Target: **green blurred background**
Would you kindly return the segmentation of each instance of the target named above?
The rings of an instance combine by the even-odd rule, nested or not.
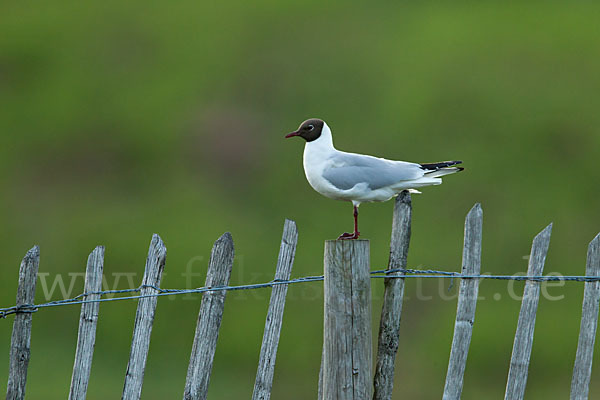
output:
[[[160,233],[168,248],[163,288],[202,287],[211,245],[225,230],[233,233],[237,256],[232,277],[234,285],[272,280],[284,217],[297,220],[300,235],[293,276],[322,274],[323,242],[352,227],[352,206],[321,197],[306,183],[301,164],[303,141],[282,139],[307,117],[323,117],[332,128],[337,148],[410,161],[465,160],[466,171],[413,198],[413,230],[409,266],[459,270],[464,216],[476,201],[484,208],[483,272],[508,275],[525,271],[532,237],[553,220],[554,230],[545,271],[576,275],[584,273],[587,244],[600,229],[599,187],[600,125],[600,6],[591,2],[361,2],[273,1],[235,2],[154,2],[105,0],[101,2],[4,2],[0,7],[0,180],[2,184],[0,246],[4,262],[0,276],[0,307],[13,306],[20,259],[33,244],[41,245],[40,271],[50,285],[57,276],[74,283],[71,296],[81,292],[86,256],[98,244],[106,245],[105,272],[109,288],[128,288],[127,276],[139,285],[152,232]],[[394,398],[432,399],[441,397],[454,322],[457,285],[448,290],[449,281],[411,280],[407,283]],[[529,399],[567,398],[577,341],[583,284],[569,283],[563,286],[548,286],[540,304],[527,393]],[[483,282],[465,380],[464,399],[496,399],[503,394],[520,303],[508,295],[522,290],[522,283]],[[315,398],[322,340],[322,283],[290,286],[273,388],[273,399]],[[246,399],[251,395],[270,290],[229,293],[209,391],[210,399]],[[159,299],[143,391],[144,399],[175,399],[182,395],[200,297]],[[79,307],[47,308],[34,315],[27,393],[30,399],[66,399],[76,342]],[[135,301],[102,304],[89,393],[89,399],[118,398],[121,394],[136,306]],[[372,269],[387,266],[393,202],[361,206],[361,233],[371,241]],[[13,317],[0,321],[0,377],[7,376],[9,343]],[[373,280],[375,333],[378,325],[383,281]],[[591,397],[600,396],[600,374],[592,377]],[[36,302],[46,301],[39,281]],[[186,282],[186,267],[198,275]],[[63,298],[57,288],[51,299]]]

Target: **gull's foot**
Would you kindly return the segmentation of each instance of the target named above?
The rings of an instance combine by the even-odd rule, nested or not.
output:
[[[345,232],[336,239],[339,240],[353,240],[358,238],[360,234],[360,232],[356,232],[352,233]]]

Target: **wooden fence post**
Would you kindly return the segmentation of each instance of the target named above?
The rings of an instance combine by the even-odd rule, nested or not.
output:
[[[203,293],[187,374],[184,392],[183,400],[203,400],[207,398],[208,386],[221,323],[224,310],[226,291],[211,291]],[[234,244],[231,234],[227,232],[216,241],[212,249],[205,286],[210,287],[228,286],[234,258]]]
[[[321,356],[321,361],[318,380],[318,388],[317,399],[319,400],[323,400],[323,376],[324,356],[325,351],[324,344],[322,349]]]
[[[471,340],[477,302],[479,283],[479,279],[461,279],[454,332],[443,397],[444,400],[459,400],[462,392],[464,372],[466,367],[467,357]],[[466,217],[465,226],[462,265],[462,275],[480,275],[481,257],[482,225],[483,216],[481,207],[478,202],[470,211]]]
[[[324,352],[323,375],[323,398],[341,400],[364,400],[371,397],[372,346],[371,329],[371,300],[369,260],[369,240],[336,240],[325,242],[324,271]]]
[[[394,382],[395,360],[399,344],[399,333],[405,282],[403,278],[385,278],[385,289],[379,331],[377,357],[374,380],[374,400],[391,400]],[[412,214],[411,197],[409,191],[402,191],[396,198],[394,208],[388,269],[405,269],[407,265],[407,260],[411,231],[411,218]],[[402,276],[402,271],[390,274],[392,276]]]
[[[86,396],[89,381],[94,350],[99,309],[100,302],[82,303],[78,333],[78,341],[77,345],[70,389],[69,400],[84,400]],[[85,280],[84,293],[92,293],[83,297],[83,300],[98,300],[101,296],[97,292],[101,291],[102,285],[104,254],[105,250],[103,246],[97,246],[88,258]]]
[[[166,260],[166,248],[160,237],[156,234],[154,234],[151,242],[147,259],[143,281],[137,308],[130,354],[122,397],[123,400],[138,400],[141,396],[144,374],[157,302],[157,296],[151,296],[159,292],[153,287],[159,287]]]
[[[28,365],[30,358],[30,344],[32,321],[32,315],[29,309],[27,312],[18,312],[15,316],[12,333],[10,355],[9,374],[6,400],[21,400],[25,398],[25,391]],[[35,292],[40,254],[38,246],[35,246],[27,252],[21,263],[19,273],[19,281],[16,299],[16,307],[34,304]]]
[[[275,365],[276,357],[283,317],[288,284],[282,284],[273,286],[268,310],[258,366],[253,395],[253,400],[270,400]],[[280,280],[289,280],[295,255],[298,234],[295,222],[286,219],[285,222],[275,276],[275,281]]]
[[[571,400],[584,400],[588,398],[589,386],[591,375],[595,340],[597,328],[600,296],[600,281],[585,282],[584,296],[579,338],[571,386]],[[587,257],[586,276],[592,276],[596,277],[600,276],[600,233],[589,244]]]
[[[533,342],[536,314],[539,301],[540,285],[540,281],[526,280],[523,296],[513,348],[505,395],[505,400],[519,400],[523,399],[527,382],[528,370]],[[530,276],[540,276],[542,275],[551,235],[552,227],[551,223],[533,239],[527,275]]]

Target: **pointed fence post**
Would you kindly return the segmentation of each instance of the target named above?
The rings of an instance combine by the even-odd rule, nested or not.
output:
[[[399,333],[405,282],[404,278],[385,278],[385,290],[380,322],[377,355],[374,380],[374,400],[391,400],[394,382],[395,360],[399,344]],[[409,191],[402,191],[395,200],[389,258],[388,270],[395,269],[405,269],[407,265],[407,259],[411,233],[411,218],[412,214],[411,197]],[[402,272],[390,273],[390,276],[402,276]]]
[[[203,293],[190,360],[188,368],[184,392],[183,400],[203,400],[207,398],[208,386],[221,323],[224,310],[226,291],[222,290],[216,290]],[[212,250],[205,286],[215,288],[228,285],[231,273],[234,257],[234,245],[231,235],[228,231],[220,237],[215,243]]]
[[[595,340],[597,328],[600,297],[600,281],[585,282],[584,296],[580,329],[577,351],[571,386],[571,399],[576,400],[583,400],[588,398],[589,386],[591,375]],[[589,244],[587,256],[586,276],[600,277],[600,233]]]
[[[479,284],[480,280],[475,278],[461,279],[454,332],[444,391],[443,400],[459,400],[461,396],[468,352],[471,340],[477,302]],[[481,207],[478,202],[468,213],[465,223],[464,242],[462,265],[462,275],[479,275],[481,263],[482,222],[483,216]]]
[[[166,248],[160,237],[156,234],[154,234],[151,242],[147,259],[143,281],[137,308],[130,356],[127,368],[126,377],[122,397],[123,400],[138,400],[141,394],[146,363],[157,302],[157,297],[153,296],[160,292],[157,289],[160,285],[166,259]]]
[[[286,284],[274,285],[271,292],[271,297],[265,325],[257,373],[254,387],[253,400],[270,400],[277,351],[284,312],[285,302],[288,285]],[[274,281],[289,280],[293,264],[296,248],[298,238],[298,234],[295,222],[285,219],[284,228],[276,270]]]
[[[371,301],[369,255],[369,240],[334,240],[325,242],[324,267],[325,271],[324,288],[324,352],[323,375],[323,398],[341,400],[364,400],[371,397],[372,344],[371,331]]]
[[[13,325],[10,354],[9,374],[6,400],[21,400],[25,398],[25,391],[27,376],[28,365],[30,358],[30,345],[32,321],[32,310],[24,310],[16,313]],[[17,307],[34,304],[35,291],[39,264],[40,251],[38,246],[35,246],[27,252],[21,263],[19,273],[19,282],[17,291],[16,302]]]
[[[78,334],[78,339],[72,376],[69,400],[84,400],[86,396],[90,375],[96,336],[96,331],[100,302],[82,303]],[[100,292],[102,288],[103,265],[104,259],[104,247],[98,245],[88,257],[84,288],[84,293],[90,293],[83,297],[83,301],[92,301],[100,299]]]
[[[514,342],[505,396],[505,400],[519,400],[523,399],[526,387],[530,359],[533,341],[536,314],[539,301],[540,285],[540,281],[530,280],[526,280],[524,291]],[[542,275],[551,236],[552,224],[550,224],[534,238],[531,250],[527,275],[530,276],[540,276]]]

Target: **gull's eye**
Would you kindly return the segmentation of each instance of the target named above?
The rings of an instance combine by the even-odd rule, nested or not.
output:
[[[313,129],[315,128],[314,125],[308,125],[307,128],[308,132],[309,131],[315,130]]]

